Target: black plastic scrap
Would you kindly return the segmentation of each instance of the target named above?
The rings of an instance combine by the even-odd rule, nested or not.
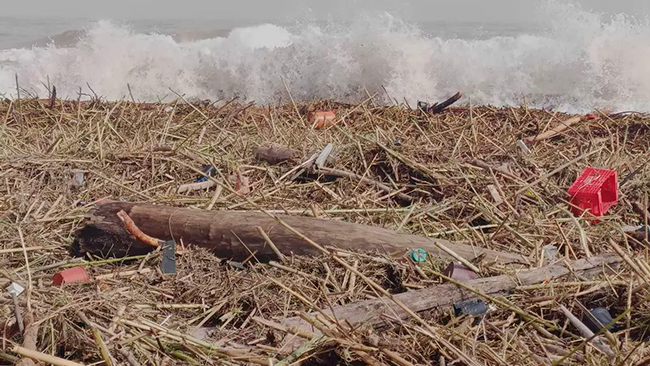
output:
[[[457,303],[453,305],[455,315],[458,316],[462,315],[477,316],[485,314],[489,310],[488,305],[484,302],[480,300],[468,300],[470,301],[465,301]]]
[[[165,274],[176,274],[175,240],[167,240],[163,245],[162,250],[162,254],[161,271]]]
[[[602,307],[598,307],[593,309],[589,312],[584,313],[582,321],[589,329],[595,333],[597,333],[605,326],[611,323],[613,319],[611,315],[607,309]],[[614,324],[612,324],[607,327],[607,330],[612,331],[614,328]]]

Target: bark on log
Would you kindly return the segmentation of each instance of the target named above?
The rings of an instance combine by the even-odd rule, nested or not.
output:
[[[512,275],[504,275],[467,281],[467,285],[488,295],[495,296],[505,295],[519,286],[533,285],[549,280],[557,279],[570,274],[574,273],[588,277],[596,276],[605,272],[607,267],[615,267],[623,261],[617,253],[610,253],[574,261],[568,265],[556,264],[534,269],[521,271]],[[420,290],[410,291],[393,296],[415,312],[421,312],[467,300],[477,299],[479,296],[461,287],[448,283]],[[382,322],[382,314],[403,319],[409,318],[405,311],[388,298],[380,298],[353,303],[333,308],[335,314],[339,324],[361,324],[374,325]],[[292,317],[280,322],[286,327],[292,329],[292,333],[299,331],[317,332],[311,325],[299,317]],[[332,310],[323,310],[328,316],[332,316]],[[317,314],[310,314],[313,318]]]
[[[76,237],[73,248],[77,255],[83,255],[87,252],[103,257],[110,256],[118,257],[148,253],[152,247],[137,240],[126,231],[116,213],[123,209],[144,233],[158,239],[175,241],[207,248],[219,257],[242,260],[254,252],[257,259],[264,262],[279,259],[259,233],[257,226],[262,228],[283,254],[317,255],[321,253],[285,228],[272,218],[261,212],[237,212],[211,211],[155,205],[110,201],[95,208],[91,215],[91,219]],[[485,260],[503,263],[528,263],[523,255],[495,251],[458,243],[412,235],[402,234],[385,229],[337,221],[304,217],[278,215],[288,224],[321,245],[348,250],[360,250],[390,253],[405,249],[422,247],[433,255],[448,258],[450,256],[435,246],[435,241],[440,242],[464,258],[471,259],[485,253]]]

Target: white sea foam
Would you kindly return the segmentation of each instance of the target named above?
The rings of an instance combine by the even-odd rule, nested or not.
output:
[[[285,82],[294,99],[305,101],[323,98],[354,102],[367,98],[366,90],[380,102],[428,100],[436,101],[461,90],[475,104],[520,105],[524,97],[528,106],[543,107],[551,106],[567,111],[584,111],[596,107],[624,110],[650,111],[650,24],[649,20],[620,16],[612,18],[586,12],[571,6],[554,4],[546,8],[546,31],[541,34],[524,34],[484,39],[450,39],[424,33],[416,27],[387,14],[360,17],[350,23],[320,25],[309,23],[286,27],[269,24],[233,29],[228,36],[179,43],[170,35],[137,33],[127,27],[106,21],[98,22],[81,34],[77,45],[66,47],[49,46],[0,51],[0,93],[15,95],[15,73],[19,76],[21,87],[39,95],[48,95],[43,84],[48,78],[57,87],[60,96],[75,98],[80,87],[88,94],[87,84],[106,99],[121,99],[128,95],[127,83],[137,100],[152,100],[171,94],[170,88],[191,98],[210,99],[238,97],[262,104],[288,100]]]

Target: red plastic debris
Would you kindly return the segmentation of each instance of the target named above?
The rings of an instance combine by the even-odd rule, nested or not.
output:
[[[575,215],[582,215],[585,210],[589,210],[589,215],[594,216],[603,216],[618,200],[618,191],[617,172],[614,170],[601,169],[590,167],[586,167],[582,172],[578,178],[569,189],[568,192],[571,197],[572,211]]]
[[[587,119],[592,120],[596,119],[596,115],[591,113],[589,114],[587,114],[586,117]]]
[[[59,286],[64,283],[83,282],[88,282],[89,278],[86,271],[84,267],[79,266],[57,272],[54,276],[52,283],[55,286]]]

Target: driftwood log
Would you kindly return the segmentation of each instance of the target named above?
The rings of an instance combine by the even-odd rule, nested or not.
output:
[[[145,234],[161,240],[174,240],[178,243],[188,244],[208,248],[218,257],[242,260],[254,253],[256,258],[261,261],[277,260],[277,255],[265,242],[257,227],[261,227],[282,254],[321,255],[319,251],[281,225],[276,220],[261,212],[237,212],[213,211],[114,201],[109,201],[96,207],[91,213],[91,218],[78,234],[72,247],[78,256],[87,253],[104,257],[119,257],[149,253],[152,247],[137,240],[125,230],[124,225],[116,214],[123,209]],[[392,253],[410,248],[422,247],[433,255],[448,258],[448,254],[437,246],[436,242],[445,246],[468,260],[484,254],[484,260],[505,263],[527,263],[526,257],[518,254],[500,252],[449,241],[399,233],[380,228],[331,220],[294,216],[278,215],[284,222],[322,246],[330,246],[345,250],[359,250]]]
[[[495,297],[506,295],[519,286],[535,285],[545,281],[558,279],[572,274],[581,275],[589,278],[606,273],[608,268],[616,268],[623,260],[617,253],[609,253],[579,260],[565,264],[554,264],[539,268],[520,271],[512,275],[503,275],[477,279],[466,282],[468,286],[485,294]],[[324,313],[331,317],[333,311],[339,324],[351,324],[355,326],[359,324],[375,325],[383,321],[384,316],[404,319],[408,317],[405,311],[388,298],[381,298],[357,302],[324,310]],[[420,312],[451,305],[458,302],[480,298],[478,295],[454,284],[448,283],[420,290],[410,291],[394,295],[394,298],[407,305],[412,311]],[[296,316],[282,321],[282,325],[290,329],[294,334],[298,331],[318,332],[311,325],[300,317]],[[319,317],[321,314],[311,313],[311,317]]]

